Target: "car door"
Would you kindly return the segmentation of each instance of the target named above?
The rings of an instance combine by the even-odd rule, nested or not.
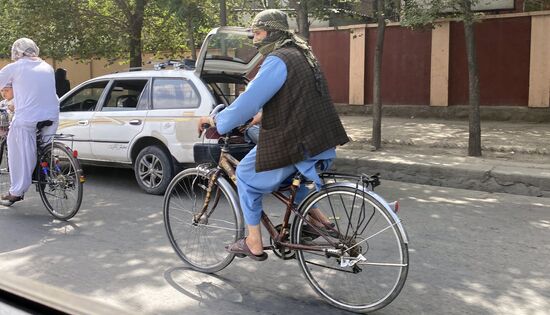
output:
[[[72,146],[73,150],[77,150],[80,159],[88,160],[93,158],[91,147],[90,128],[90,124],[96,108],[104,96],[109,80],[98,80],[84,83],[71,91],[61,98],[60,103],[60,119],[57,133],[74,135],[72,139],[66,142],[67,145]]]
[[[197,140],[197,133],[196,129],[198,118],[196,112],[204,101],[204,108],[211,107],[212,103],[212,98],[202,100],[200,92],[195,83],[190,78],[182,77],[180,73],[180,76],[168,77],[160,77],[154,78],[152,86],[152,109],[148,112],[147,119],[148,123],[143,133],[153,134],[165,144],[173,157],[180,163],[193,163],[193,145]],[[208,110],[204,109],[202,114],[207,114]],[[202,94],[207,93],[206,89]]]
[[[147,112],[148,104],[148,79],[115,79],[110,86],[109,91],[107,92],[101,107],[95,112],[90,126],[91,148],[94,159],[104,161],[119,163],[131,163],[128,152],[130,142],[140,133],[143,128]]]

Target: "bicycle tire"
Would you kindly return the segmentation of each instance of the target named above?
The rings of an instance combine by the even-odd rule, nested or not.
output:
[[[209,180],[206,170],[193,168],[184,170],[175,176],[170,183],[164,196],[163,213],[165,228],[168,238],[175,252],[181,259],[195,270],[206,273],[213,273],[221,270],[231,263],[235,255],[225,251],[224,246],[230,244],[243,237],[244,233],[244,227],[242,215],[238,204],[237,194],[228,181],[223,178],[218,178],[212,190],[211,198],[208,209],[213,209],[211,216],[202,222],[195,220],[194,214],[203,207]],[[214,202],[219,195],[218,203]]]
[[[365,190],[352,183],[339,183],[329,185],[321,191],[313,193],[305,199],[300,206],[300,216],[295,216],[292,234],[295,243],[326,249],[324,253],[297,249],[297,258],[301,269],[310,285],[318,294],[332,305],[344,310],[361,313],[371,312],[385,307],[399,294],[406,280],[409,265],[407,236],[397,217],[382,198],[370,191]],[[303,228],[312,220],[308,214],[315,207],[329,214],[329,219],[335,227],[318,230],[314,236],[304,231],[312,228]],[[327,253],[332,251],[332,255]]]
[[[9,170],[8,157],[7,144],[6,137],[2,137],[0,140],[0,192],[4,193],[9,191],[11,184],[10,174]]]
[[[66,221],[74,217],[80,208],[83,194],[83,184],[80,179],[82,171],[78,159],[74,157],[71,150],[61,143],[56,142],[51,145],[47,145],[38,160],[39,178],[36,184],[41,198],[45,206],[51,215],[60,220]],[[48,162],[49,172],[48,176],[44,176],[40,163],[43,162]]]

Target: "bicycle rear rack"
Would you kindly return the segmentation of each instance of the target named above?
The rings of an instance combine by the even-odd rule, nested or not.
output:
[[[358,185],[360,184],[364,187],[368,189],[370,185],[371,191],[373,189],[381,184],[379,177],[379,173],[372,175],[363,174],[359,175],[355,175],[343,173],[333,172],[325,172],[318,174],[323,182],[323,184],[334,183],[343,181],[354,182]]]

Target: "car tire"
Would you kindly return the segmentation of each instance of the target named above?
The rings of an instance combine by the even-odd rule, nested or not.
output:
[[[136,180],[141,189],[150,194],[160,195],[164,193],[174,174],[174,168],[168,153],[158,146],[148,146],[141,150],[136,159],[134,165],[134,171]]]

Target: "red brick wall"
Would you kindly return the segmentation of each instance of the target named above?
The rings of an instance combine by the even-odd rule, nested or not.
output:
[[[417,105],[429,104],[430,98],[430,75],[431,53],[431,31],[413,31],[407,28],[395,27],[387,27],[385,33],[382,68],[382,86],[381,95],[383,104],[394,104]],[[373,66],[377,32],[377,28],[368,28],[366,41],[365,80],[365,100],[366,104],[372,104],[373,91]]]
[[[489,19],[475,25],[475,31],[480,84],[480,105],[515,105],[528,106],[529,86],[530,38],[531,24],[530,17],[516,17],[518,18]],[[463,24],[459,22],[452,22],[450,33],[449,98],[449,105],[461,105],[468,104],[468,73]]]
[[[335,103],[348,103],[349,97],[349,69],[350,43],[348,30],[333,30],[329,31],[318,31],[310,32],[310,44],[319,62],[328,82],[330,93],[332,98]]]

